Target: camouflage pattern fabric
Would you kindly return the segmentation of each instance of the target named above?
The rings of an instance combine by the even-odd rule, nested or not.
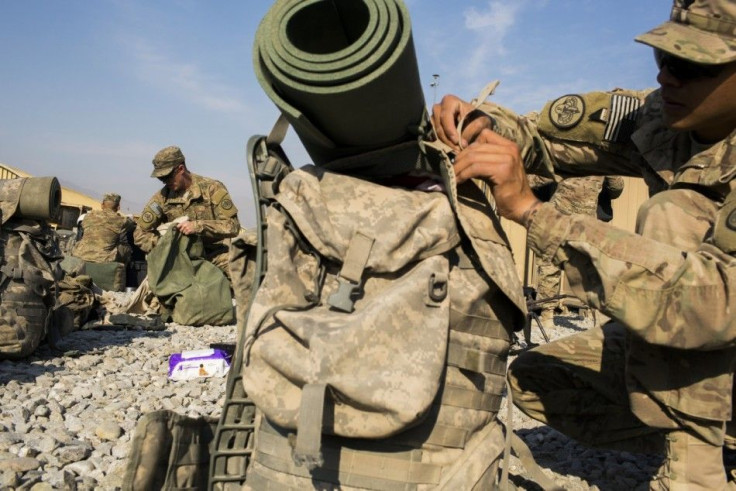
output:
[[[246,326],[245,389],[259,409],[254,455],[247,476],[246,489],[284,488],[365,489],[431,489],[443,486],[443,478],[453,475],[449,489],[487,489],[493,483],[501,439],[496,417],[504,385],[505,361],[519,311],[500,288],[477,269],[464,247],[458,247],[460,236],[446,194],[392,188],[306,166],[286,176],[276,197],[284,211],[272,206],[268,216],[268,270],[254,300]],[[328,385],[323,432],[319,437],[324,462],[313,469],[293,463],[289,433],[297,429],[296,449],[302,432],[318,431],[302,421],[302,414],[312,414],[307,388],[321,382]],[[359,281],[362,293],[355,296],[353,313],[328,308],[353,247],[360,235],[379,238],[372,243]],[[486,195],[470,193],[471,182],[455,198],[464,203],[479,202]],[[488,231],[489,214],[482,228],[479,215],[470,217],[489,243],[494,234]],[[506,266],[513,271],[510,256],[497,255],[496,260],[507,258]],[[447,296],[443,291],[441,278],[447,278]],[[488,455],[490,448],[498,448],[498,454]],[[325,265],[324,280],[320,271],[320,263]]]
[[[550,201],[559,211],[565,214],[581,214],[589,216],[596,216],[598,197],[602,188],[604,177],[600,176],[588,176],[590,177],[567,178],[558,183],[555,191]],[[537,299],[550,298],[560,293],[561,271],[559,267],[546,260],[537,258]],[[549,303],[547,310],[554,311],[554,303]]]
[[[117,262],[126,264],[130,259],[133,250],[128,242],[127,233],[135,225],[133,221],[110,209],[101,209],[88,212],[82,222],[84,233],[82,237],[74,246],[72,250],[72,255],[93,263]]]
[[[636,38],[636,40],[681,58],[704,64],[723,64],[736,60],[736,28],[733,20],[736,16],[736,6],[732,1],[694,0],[675,0],[669,21]]]
[[[524,121],[531,122],[513,136],[526,149],[535,138],[544,140],[543,154],[533,152],[527,159],[530,169],[537,165],[580,175],[585,173],[642,176],[649,185],[653,197],[640,209],[636,234],[618,230],[587,216],[562,214],[549,204],[542,205],[529,230],[529,242],[535,253],[563,266],[575,294],[628,329],[625,360],[626,384],[631,410],[641,421],[655,428],[686,427],[711,445],[722,445],[725,437],[723,427],[732,417],[731,391],[736,323],[730,307],[736,303],[736,258],[716,247],[712,231],[725,198],[735,186],[736,162],[733,157],[736,133],[706,149],[696,145],[689,135],[667,130],[662,120],[660,91],[640,92],[615,91],[580,95],[586,104],[584,113],[575,128],[562,128],[547,109]],[[628,102],[629,110],[613,123],[599,122],[589,115],[612,103]],[[516,402],[536,398],[528,392],[539,383],[528,381],[511,366]],[[517,120],[506,110],[489,107],[499,125],[519,126]],[[590,354],[585,350],[563,356],[564,345],[545,346],[563,361]],[[532,351],[518,359],[519,366],[534,355]],[[568,397],[578,397],[572,389]]]
[[[185,216],[196,224],[196,232],[202,239],[205,250],[205,258],[216,265],[229,277],[229,249],[230,239],[238,234],[240,227],[237,215],[237,210],[225,186],[221,182],[191,173],[192,183],[188,190],[181,193],[175,193],[164,187],[151,198],[138,219],[134,235],[135,244],[145,252],[150,252],[156,244],[160,236],[156,231],[157,226]]]

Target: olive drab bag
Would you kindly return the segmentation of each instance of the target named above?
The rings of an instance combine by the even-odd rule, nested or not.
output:
[[[45,224],[31,220],[11,219],[2,224],[0,232],[0,359],[9,358],[21,358],[30,355],[49,334],[52,342],[60,336],[55,318],[55,282],[61,278],[61,270],[53,265],[59,257],[53,238],[53,231]]]
[[[446,364],[474,355],[456,344],[447,350],[450,324],[486,319],[484,297],[489,291],[488,283],[469,265],[446,194],[393,188],[307,166],[290,173],[281,183],[275,206],[268,209],[268,271],[254,298],[246,326],[246,351],[243,375],[246,392],[271,423],[297,431],[294,459],[309,466],[320,465],[320,434],[325,433],[354,438],[385,438],[420,423],[438,392]]]
[[[168,310],[173,321],[179,324],[196,326],[207,325],[228,325],[234,323],[235,317],[229,283],[223,272],[216,266],[203,258],[204,251],[201,239],[182,234],[176,227],[171,227],[159,240],[156,246],[147,256],[148,270],[148,282],[151,290],[159,300],[164,308]]]

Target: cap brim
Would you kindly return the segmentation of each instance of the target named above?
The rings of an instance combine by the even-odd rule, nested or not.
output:
[[[725,64],[736,60],[736,39],[726,39],[722,36],[696,28],[690,25],[667,21],[653,29],[636,37],[636,41],[656,48],[678,57],[702,64]]]
[[[166,176],[172,172],[172,171],[176,166],[177,165],[173,165],[169,167],[159,168],[155,168],[152,173],[150,177],[157,178]]]

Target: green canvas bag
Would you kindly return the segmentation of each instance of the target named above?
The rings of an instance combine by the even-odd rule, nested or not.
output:
[[[178,324],[195,326],[208,325],[228,325],[234,323],[235,317],[229,283],[226,277],[218,267],[203,258],[203,247],[200,239],[183,234],[173,226],[159,241],[152,251],[147,255],[148,269],[148,280],[151,291],[158,297],[162,305],[171,312],[171,319]]]

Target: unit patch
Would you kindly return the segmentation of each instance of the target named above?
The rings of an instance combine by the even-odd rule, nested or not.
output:
[[[582,97],[578,95],[565,95],[554,101],[550,107],[549,112],[549,116],[552,123],[559,129],[568,129],[577,125],[583,118],[585,110],[585,103]]]
[[[229,198],[225,198],[220,204],[220,205],[224,210],[228,210],[232,208],[233,207],[233,203],[232,202]]]
[[[154,217],[152,213],[150,211],[146,211],[142,214],[141,219],[142,221],[147,224],[151,223],[154,221]]]
[[[603,138],[606,141],[618,143],[627,141],[636,128],[636,124],[639,114],[639,110],[641,103],[639,99],[635,97],[614,94],[611,98],[611,106]]]
[[[722,209],[720,210],[715,222],[713,232],[713,242],[718,248],[727,253],[732,254],[736,251],[736,191],[732,191],[726,200]]]
[[[736,231],[736,209],[732,210],[734,211],[731,211],[726,221],[726,223],[727,227],[734,231]]]

